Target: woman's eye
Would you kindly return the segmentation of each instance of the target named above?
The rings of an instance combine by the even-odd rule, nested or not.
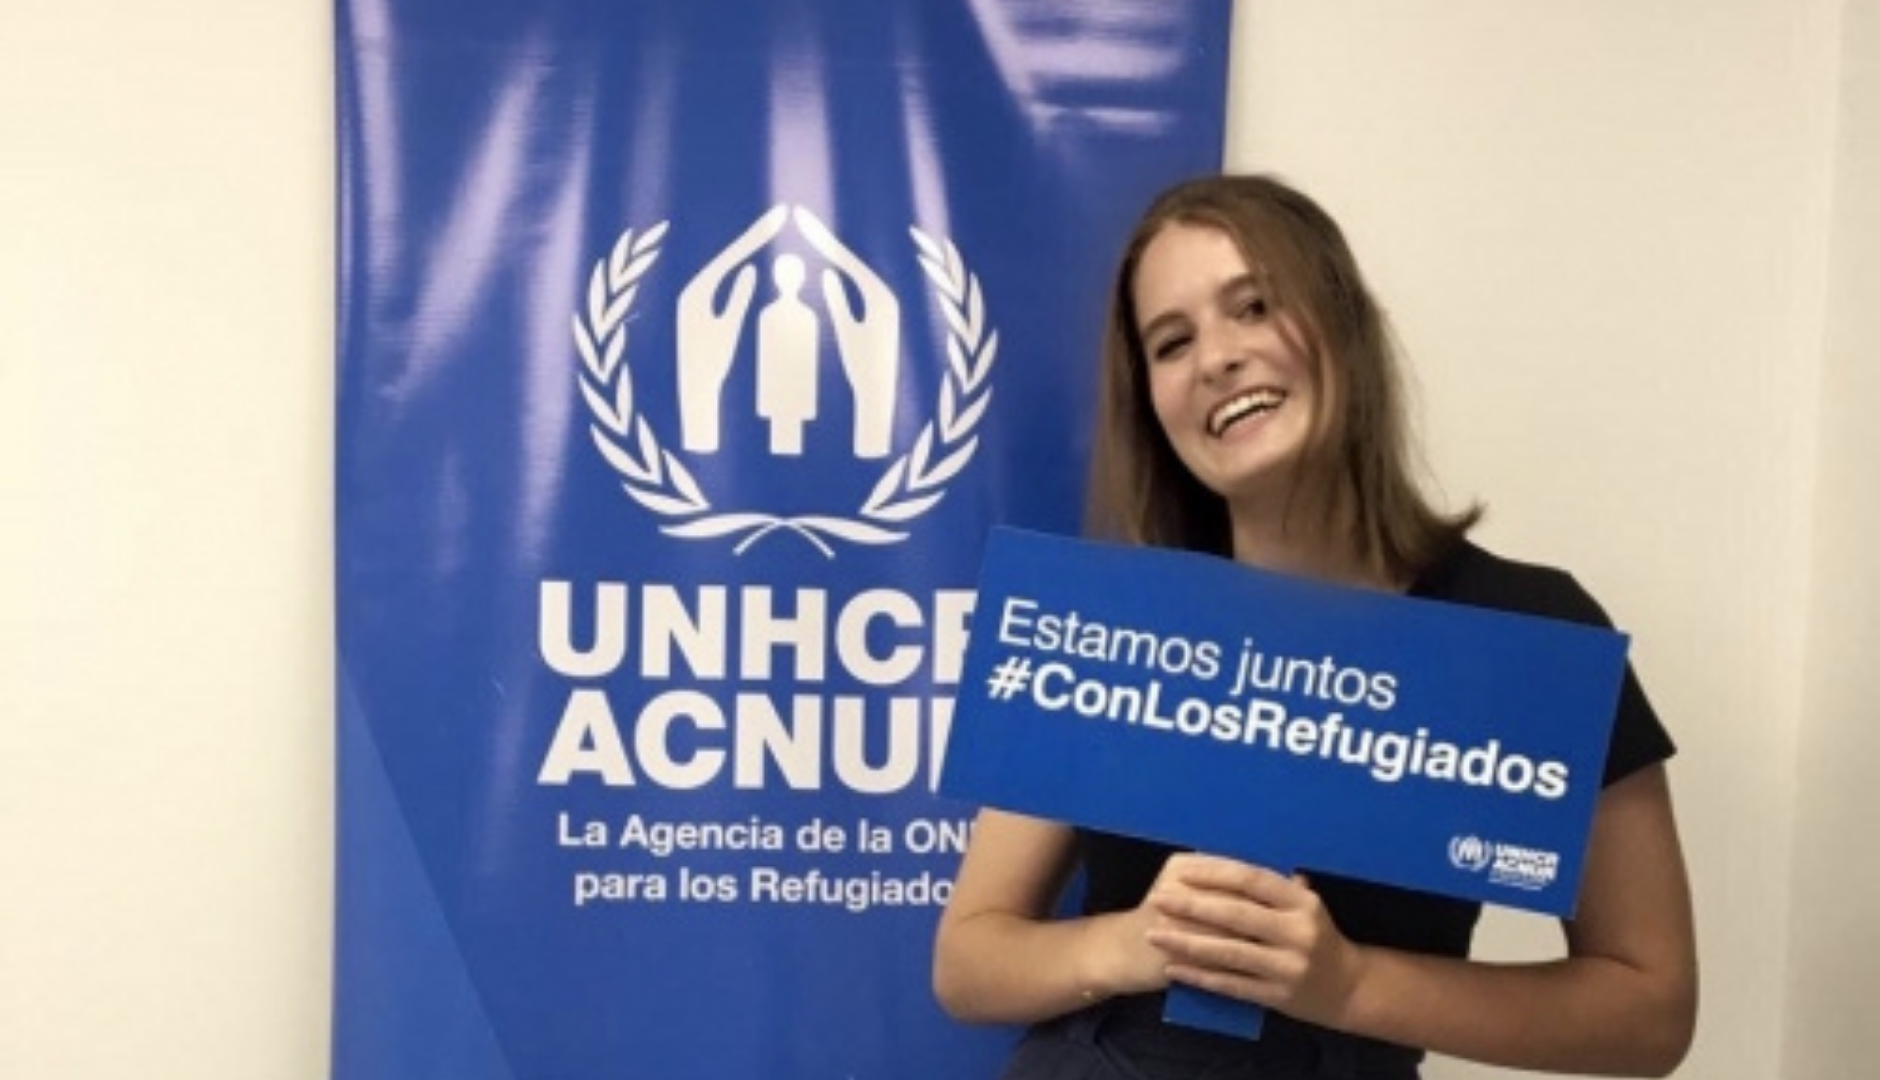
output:
[[[1179,355],[1190,339],[1184,335],[1178,335],[1160,339],[1152,343],[1149,352],[1152,359],[1158,360],[1169,359]]]
[[[1268,313],[1268,306],[1264,297],[1254,296],[1243,301],[1238,315],[1245,321],[1258,321],[1264,319]]]

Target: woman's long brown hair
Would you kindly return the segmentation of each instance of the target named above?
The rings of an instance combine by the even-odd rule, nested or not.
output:
[[[1266,288],[1268,302],[1287,312],[1305,336],[1319,403],[1284,525],[1327,543],[1345,544],[1375,580],[1408,582],[1452,545],[1481,517],[1479,505],[1449,516],[1434,510],[1414,479],[1399,364],[1386,323],[1336,222],[1307,196],[1268,176],[1210,176],[1183,182],[1160,195],[1146,210],[1128,243],[1115,276],[1104,344],[1087,511],[1089,531],[1102,539],[1232,554],[1226,502],[1195,479],[1177,457],[1152,410],[1145,357],[1133,301],[1135,276],[1144,248],[1165,227],[1174,222],[1217,228],[1232,239]]]

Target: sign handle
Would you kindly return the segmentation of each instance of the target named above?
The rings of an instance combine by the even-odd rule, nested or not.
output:
[[[1163,1022],[1186,1026],[1257,1041],[1262,1031],[1266,1010],[1261,1006],[1193,987],[1174,985],[1166,992]]]

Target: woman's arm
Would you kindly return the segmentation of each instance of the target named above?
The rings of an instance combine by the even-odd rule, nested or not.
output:
[[[1075,865],[1075,831],[1068,825],[987,809],[979,814],[949,901],[939,923],[934,951],[933,988],[943,1008],[957,1019],[978,1022],[1028,1023],[1066,1013],[1113,994],[1160,989],[1167,981],[1162,972],[1168,958],[1146,942],[1146,931],[1155,914],[1144,908],[1118,914],[1072,919],[1054,919],[1054,908]]]
[[[1664,769],[1654,765],[1610,786],[1598,801],[1582,882],[1578,914],[1566,924],[1568,957],[1554,962],[1503,965],[1427,956],[1354,944],[1340,935],[1307,883],[1230,860],[1178,855],[1149,902],[1167,917],[1149,936],[1171,955],[1170,978],[1256,1002],[1325,1026],[1469,1059],[1518,1068],[1625,1075],[1665,1075],[1681,1061],[1692,1038],[1697,1004],[1697,974],[1690,897]]]

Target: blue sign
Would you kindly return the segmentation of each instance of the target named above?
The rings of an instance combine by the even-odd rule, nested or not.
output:
[[[941,789],[947,795],[1034,815],[1241,858],[1285,871],[1308,869],[1557,915],[1571,914],[1625,662],[1625,635],[1592,627],[1312,582],[1189,552],[1120,547],[1001,528],[990,537]]]
[[[1229,0],[992,0],[967,4],[909,0],[341,0],[337,5],[341,195],[337,501],[340,811],[333,1070],[336,1080],[617,1080],[621,1077],[942,1078],[992,1072],[1012,1033],[953,1024],[930,997],[930,939],[961,851],[971,810],[934,790],[960,677],[981,537],[997,521],[1064,530],[1075,523],[1108,271],[1139,208],[1173,178],[1219,167]]]

